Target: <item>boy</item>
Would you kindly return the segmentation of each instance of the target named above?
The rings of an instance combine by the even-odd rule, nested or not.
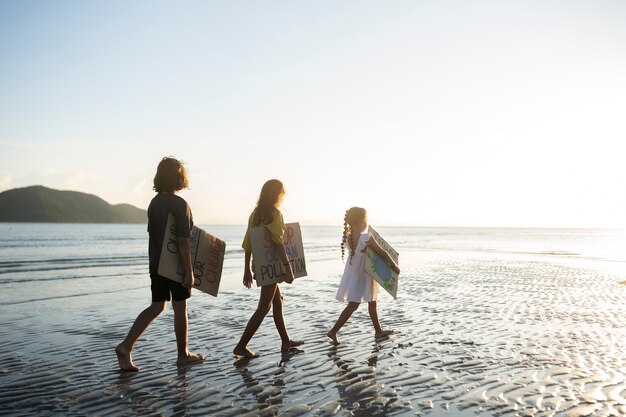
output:
[[[186,300],[191,296],[191,288],[193,284],[193,274],[189,244],[189,238],[193,224],[192,214],[189,206],[185,200],[175,194],[188,186],[188,174],[182,163],[172,157],[166,157],[159,163],[154,180],[154,190],[158,193],[152,200],[148,209],[149,254],[149,266],[151,282],[152,304],[139,314],[124,341],[115,348],[120,370],[135,372],[139,370],[132,362],[132,351],[138,339],[155,318],[165,310],[167,302],[172,300],[178,355],[177,364],[182,365],[206,359],[203,354],[193,353],[188,350],[188,325]],[[158,275],[158,267],[169,212],[173,214],[176,220],[179,250],[185,274],[182,284]]]

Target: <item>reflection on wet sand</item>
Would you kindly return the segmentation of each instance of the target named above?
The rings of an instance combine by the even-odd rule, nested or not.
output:
[[[339,370],[336,376],[336,386],[340,399],[339,403],[341,407],[347,410],[353,415],[358,417],[377,416],[387,416],[389,411],[389,405],[398,400],[394,390],[384,390],[384,384],[379,384],[376,377],[378,371],[376,367],[381,346],[376,342],[372,348],[372,353],[367,360],[366,364],[360,364],[353,360],[346,360],[342,359],[337,346],[333,345],[328,352],[328,356]]]

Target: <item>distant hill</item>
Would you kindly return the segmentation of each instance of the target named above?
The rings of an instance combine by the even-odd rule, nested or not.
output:
[[[55,190],[41,186],[33,186],[29,187],[13,189],[0,193],[0,222],[55,222],[78,223],[147,223],[147,212],[131,205],[125,204],[112,205],[97,196],[80,192]]]

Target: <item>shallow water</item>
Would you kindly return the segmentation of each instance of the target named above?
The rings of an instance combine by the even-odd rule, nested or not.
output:
[[[622,232],[601,230],[567,230],[376,228],[400,253],[402,272],[397,301],[381,291],[378,307],[382,325],[396,332],[385,340],[375,340],[365,305],[359,309],[340,333],[341,344],[333,347],[324,336],[345,305],[333,300],[343,266],[338,248],[340,229],[302,227],[309,276],[283,286],[286,321],[292,337],[307,340],[300,350],[281,356],[277,333],[269,316],[249,346],[263,355],[260,359],[238,361],[230,354],[258,300],[258,289],[247,290],[241,285],[242,255],[239,245],[244,228],[231,226],[205,226],[227,242],[227,253],[219,298],[196,292],[189,302],[190,348],[209,355],[208,362],[185,368],[177,368],[171,308],[156,320],[139,341],[133,357],[141,372],[134,374],[119,374],[113,349],[124,337],[137,314],[150,303],[145,226],[111,225],[82,225],[0,224],[0,413],[10,415],[93,415],[238,416],[242,415],[345,416],[605,416],[626,414],[626,285],[626,239]]]

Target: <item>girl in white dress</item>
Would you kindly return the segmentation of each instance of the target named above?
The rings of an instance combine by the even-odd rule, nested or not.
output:
[[[368,246],[378,253],[385,261],[389,263],[396,273],[400,273],[399,267],[387,252],[366,232],[367,224],[367,214],[365,208],[353,207],[346,211],[344,219],[344,229],[342,243],[342,259],[344,259],[346,243],[348,241],[349,258],[346,262],[344,271],[336,297],[340,301],[349,301],[347,306],[340,315],[335,325],[327,334],[334,344],[339,344],[337,337],[338,332],[362,302],[368,302],[368,309],[375,331],[375,338],[391,335],[394,331],[382,329],[378,319],[376,302],[378,290],[378,283],[365,272],[365,251]]]

